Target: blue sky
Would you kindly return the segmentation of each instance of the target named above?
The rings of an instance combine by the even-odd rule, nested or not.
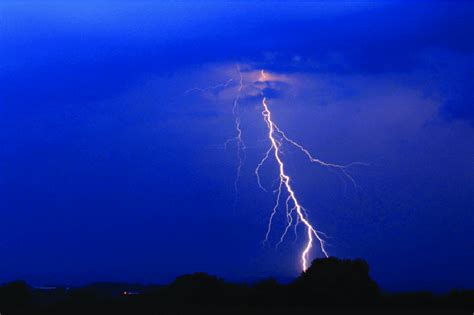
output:
[[[473,21],[474,6],[468,2],[335,2],[301,3],[277,2],[207,2],[5,1],[0,6],[0,124],[0,218],[1,282],[19,278],[35,283],[81,283],[100,280],[165,282],[182,273],[202,270],[231,279],[252,279],[265,276],[290,277],[299,274],[298,254],[304,242],[289,238],[279,249],[261,244],[275,196],[258,189],[253,171],[268,146],[258,97],[246,92],[241,102],[243,137],[248,146],[236,203],[233,185],[237,160],[235,146],[224,149],[223,143],[235,135],[232,109],[237,83],[206,93],[185,93],[189,88],[215,85],[237,77],[236,64],[248,75],[263,68],[280,79],[268,99],[278,125],[319,157],[336,163],[367,162],[369,166],[350,169],[359,187],[355,188],[336,173],[308,164],[298,152],[288,149],[285,154],[296,188],[312,219],[328,236],[329,252],[334,256],[367,259],[376,282],[388,290],[439,290],[474,286],[473,194],[474,188]],[[270,187],[277,174],[270,162],[263,171],[263,182]],[[277,243],[283,217],[277,223],[270,244]]]

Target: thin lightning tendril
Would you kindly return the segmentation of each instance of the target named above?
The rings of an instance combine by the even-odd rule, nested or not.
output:
[[[229,79],[229,80],[224,83],[217,84],[213,86],[211,86],[204,88],[195,87],[187,90],[186,89],[185,94],[188,94],[195,91],[203,93],[208,91],[215,90],[221,88],[225,88],[229,86],[234,79],[232,78]]]
[[[232,111],[235,118],[235,128],[237,132],[236,138],[238,159],[239,160],[234,186],[236,194],[238,193],[238,182],[241,176],[241,172],[243,163],[245,156],[245,151],[246,147],[242,137],[241,120],[239,112],[239,107],[238,109],[241,94],[243,87],[243,79],[241,71],[239,66],[237,66],[238,71],[239,75],[239,83],[238,92],[236,97],[234,101],[233,109]]]
[[[264,191],[267,192],[267,191],[263,186],[261,183],[260,175],[259,173],[260,169],[268,158],[273,148],[271,146],[266,152],[266,153],[263,158],[258,164],[255,170],[255,174],[257,179],[258,186]]]
[[[268,242],[268,238],[271,231],[272,222],[275,215],[279,206],[279,203],[282,191],[283,182],[280,179],[278,191],[276,199],[276,202],[274,206],[271,214],[269,220],[267,231],[265,236],[264,243]]]
[[[296,209],[296,207],[294,205],[290,210],[289,207],[290,197],[289,195],[286,201],[286,212],[287,224],[284,231],[281,236],[279,241],[276,245],[276,247],[283,243],[285,236],[286,236],[289,229],[292,225],[293,221],[293,213]]]
[[[281,136],[286,141],[297,148],[307,156],[310,162],[318,164],[325,167],[337,169],[341,171],[352,183],[357,188],[357,184],[352,176],[347,172],[347,168],[357,165],[367,165],[366,163],[360,162],[353,162],[349,164],[345,165],[340,165],[332,163],[329,163],[313,157],[309,151],[301,145],[295,141],[291,139],[274,123],[274,127]]]
[[[236,136],[225,141],[224,146],[226,149],[230,142],[236,142],[237,151],[238,163],[234,185],[235,194],[234,207],[235,208],[237,200],[238,194],[238,183],[240,179],[243,163],[245,158],[245,154],[246,146],[243,140],[242,135],[241,121],[239,108],[239,104],[242,92],[244,88],[242,72],[238,63],[236,66],[239,77],[239,84],[237,89],[237,93],[233,103],[232,112],[235,122]],[[221,89],[227,88],[234,80],[234,78],[229,78],[226,82],[203,88],[198,87],[194,87],[185,91],[185,94],[188,94],[192,92],[198,92],[202,93],[211,91]]]
[[[235,209],[239,190],[238,189],[238,183],[240,179],[241,175],[242,168],[245,157],[246,146],[242,138],[241,118],[240,115],[239,104],[242,91],[244,89],[243,78],[241,70],[239,65],[236,65],[237,70],[239,75],[239,85],[237,90],[237,94],[234,100],[232,109],[232,113],[235,120],[235,124],[236,136],[232,138],[227,140],[224,144],[225,148],[231,142],[235,141],[236,142],[238,162],[234,184],[235,197],[234,204]]]

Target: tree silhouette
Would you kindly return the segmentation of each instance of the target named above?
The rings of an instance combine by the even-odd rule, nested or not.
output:
[[[31,292],[29,286],[25,282],[21,281],[16,281],[5,284],[7,285],[0,287],[0,309],[9,310],[23,308],[31,302]]]
[[[373,281],[369,275],[369,266],[364,260],[343,260],[333,257],[328,258],[314,260],[311,265],[295,282],[290,285],[290,289],[298,303],[335,306],[373,303],[379,296],[379,290],[377,284]]]

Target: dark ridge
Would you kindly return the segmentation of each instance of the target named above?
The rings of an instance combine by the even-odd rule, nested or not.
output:
[[[289,284],[282,284],[271,278],[263,280],[251,285],[229,283],[220,278],[203,273],[196,273],[179,277],[167,286],[113,283],[97,283],[78,288],[44,287],[30,287],[27,283],[20,281],[10,282],[0,287],[0,311],[1,315],[18,314],[190,314],[202,312],[220,314],[305,314],[318,311],[322,314],[370,313],[377,314],[383,311],[393,311],[395,315],[409,310],[414,314],[424,313],[429,314],[471,314],[474,309],[474,290],[454,290],[447,294],[437,295],[427,292],[389,294],[381,292],[369,274],[369,265],[363,260],[343,260],[332,257],[325,259],[315,259],[309,269]]]

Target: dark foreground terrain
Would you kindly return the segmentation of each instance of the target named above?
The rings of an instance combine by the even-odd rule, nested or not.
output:
[[[315,260],[306,272],[289,284],[283,285],[272,279],[265,280],[252,285],[233,284],[203,273],[181,276],[167,286],[150,286],[101,283],[79,288],[62,288],[50,287],[34,288],[21,281],[12,282],[0,287],[0,315],[19,314],[194,314],[198,313],[213,314],[395,314],[474,314],[474,290],[464,291],[454,290],[444,295],[434,295],[428,292],[389,294],[381,292],[375,282],[370,278],[368,264],[361,260],[341,260],[333,258]]]

